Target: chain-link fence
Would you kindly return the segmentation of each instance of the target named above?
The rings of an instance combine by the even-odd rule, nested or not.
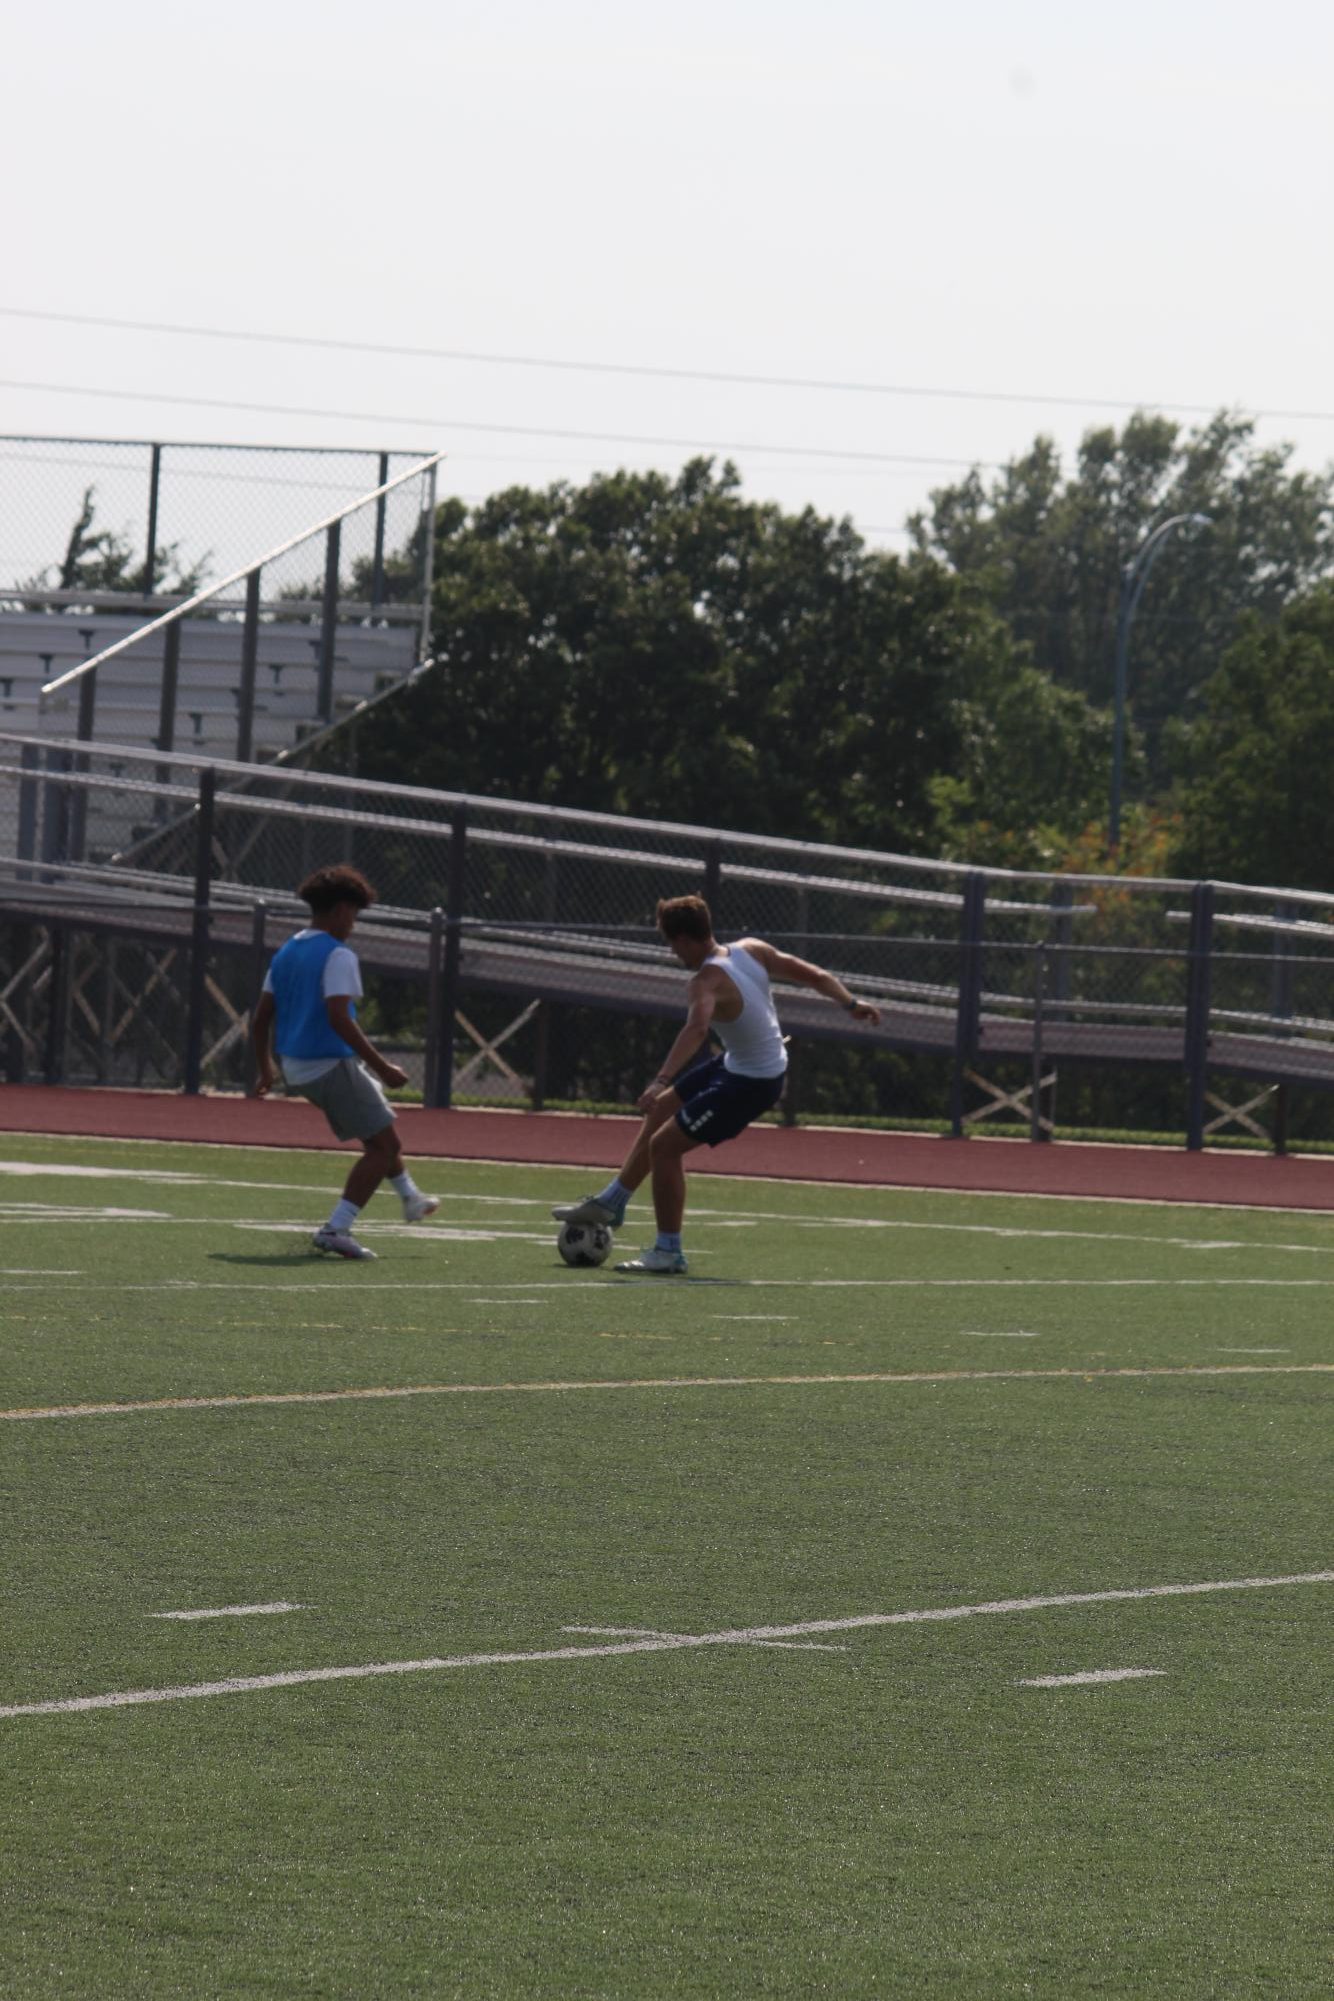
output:
[[[0,436],[0,605],[86,606],[101,597],[190,594],[394,478],[428,454],[421,451],[391,451]],[[347,595],[393,601],[405,585],[402,557],[410,538],[393,522],[385,533],[378,595],[374,587],[374,537],[356,551],[364,573]],[[286,587],[309,582],[309,564],[281,580]]]
[[[1288,1092],[1325,1093],[1334,1083],[1334,898],[1221,884],[998,871],[287,770],[85,745],[58,753],[40,739],[0,735],[0,911],[8,928],[0,981],[0,1028],[8,1073],[237,1088],[246,1077],[245,1020],[268,955],[301,919],[292,887],[315,866],[346,860],[372,878],[380,901],[358,929],[373,1024],[431,1103],[472,1095],[516,1103],[632,1100],[682,1008],[681,976],[654,932],[657,899],[693,890],[707,895],[724,939],[752,933],[831,968],[883,1011],[871,1030],[803,988],[779,996],[794,1055],[789,1114],[946,1116],[956,1132],[987,1118],[1041,1138],[1062,1121],[1128,1126],[1144,1119],[1199,1144],[1216,1129],[1284,1137]]]
[[[0,598],[0,723],[16,732],[172,749],[183,743],[196,753],[262,761],[283,758],[312,735],[410,675],[427,654],[436,457],[410,463],[331,510],[301,518],[277,544],[248,543],[245,566],[186,598],[137,595],[130,566],[116,589],[92,589],[87,564],[78,587]],[[284,507],[315,506],[316,490],[302,483],[283,488]],[[387,455],[346,455],[362,477],[384,471]]]

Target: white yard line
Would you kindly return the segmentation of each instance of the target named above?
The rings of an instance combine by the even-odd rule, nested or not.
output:
[[[954,1197],[971,1201],[1008,1200],[1079,1203],[1157,1209],[1168,1199],[1157,1195],[1127,1196],[1002,1189],[961,1189],[906,1182],[872,1183],[785,1175],[738,1177],[733,1185],[753,1187],[769,1185],[826,1190],[834,1188],[864,1195],[870,1190],[900,1194]],[[67,1145],[139,1147],[189,1147],[233,1156],[244,1151],[281,1152],[285,1156],[322,1164],[331,1158],[327,1150],[300,1147],[256,1148],[255,1143],[33,1132],[10,1135],[15,1139],[35,1139]],[[500,1169],[510,1172],[597,1176],[604,1168],[572,1166],[569,1162],[517,1160],[486,1157],[467,1158],[424,1156],[439,1160],[442,1170],[459,1167]],[[1286,1215],[1317,1221],[1329,1212],[1300,1206],[1233,1202],[1197,1197],[1170,1197],[1170,1207],[1246,1213]],[[1115,1150],[1156,1155],[1182,1150],[1127,1142]],[[991,1137],[978,1143],[984,1146],[1027,1145],[1027,1140],[1006,1141]],[[617,1121],[627,1134],[633,1133],[635,1118],[628,1112]],[[330,1173],[338,1180],[338,1161],[348,1157],[334,1154]],[[408,1153],[412,1134],[410,1123],[403,1130]],[[918,1135],[888,1134],[892,1137],[917,1140]],[[1079,1142],[1067,1142],[1076,1152],[1084,1151]],[[534,1200],[538,1198],[478,1198],[497,1200]],[[1296,1155],[1297,1159],[1317,1160],[1321,1157]],[[845,1130],[814,1128],[812,1132]]]
[[[149,1614],[151,1618],[180,1621],[193,1621],[229,1617],[240,1617],[282,1614],[310,1608],[302,1603],[280,1601],[271,1603],[230,1606],[215,1608],[168,1611]]]
[[[664,1639],[689,1640],[693,1637],[644,1628],[567,1625],[560,1628],[565,1633],[594,1636],[617,1637],[640,1637]],[[738,1643],[756,1647],[795,1650],[848,1651],[845,1645],[806,1641],[755,1639]]]
[[[1164,1675],[1165,1670],[1147,1668],[1124,1668],[1074,1673],[1068,1675],[1035,1677],[1022,1679],[1016,1685],[1023,1687],[1053,1688],[1079,1685],[1102,1684]]]
[[[1284,1354],[1292,1351],[1286,1347],[1220,1347],[1218,1352],[1233,1354],[1261,1355]]]
[[[1334,1582],[1334,1570],[1312,1573],[1026,1597],[973,1604],[743,1628],[693,1635],[647,1636],[604,1646],[573,1647],[517,1652],[491,1652],[294,1671],[154,1689],[124,1690],[89,1696],[62,1698],[0,1707],[0,1719],[45,1714],[77,1712],[253,1692],[312,1683],[490,1666],[535,1664],[794,1639],[817,1634],[1096,1604]]]
[[[1132,1366],[1109,1369],[1076,1368],[824,1373],[756,1376],[680,1377],[653,1379],[586,1379],[437,1384],[253,1393],[0,1409],[0,1421],[76,1418],[159,1412],[408,1399],[435,1396],[788,1387],[1035,1381],[1091,1382],[1097,1380],[1288,1375],[1298,1373],[1334,1373],[1334,1363],[1274,1364],[1249,1363],[1169,1366]]]
[[[945,1232],[1022,1239],[1026,1238],[1157,1245],[1210,1252],[1259,1249],[1291,1253],[1334,1254],[1334,1243],[1253,1245],[1238,1239],[1209,1239],[1094,1230],[1044,1229],[922,1219],[820,1215],[810,1213],[711,1207],[707,1200],[691,1208],[692,1218],[712,1227],[747,1227],[764,1221],[808,1228]],[[235,1179],[182,1171],[88,1167],[0,1160],[0,1175],[137,1180],[166,1187],[213,1187],[288,1194],[309,1192],[327,1197],[339,1177],[335,1171],[328,1183],[312,1184]],[[468,1191],[441,1198],[446,1205],[480,1204],[547,1209],[545,1199],[495,1196]],[[1047,1195],[1018,1192],[1009,1199],[1129,1203],[1133,1206],[1154,1206],[1147,1198]],[[887,1183],[877,1194],[925,1194],[970,1201],[977,1194],[1002,1195],[1007,1192],[909,1188]],[[1324,1211],[1269,1209],[1267,1205],[1189,1204],[1185,1207],[1210,1207],[1321,1219]],[[782,1185],[856,1187],[863,1185],[791,1182]],[[198,1218],[161,1218],[194,1223]],[[450,1167],[472,1163],[449,1162]]]
[[[964,1338],[1039,1339],[1038,1333],[1021,1330],[964,1330]]]
[[[486,1281],[502,1290],[555,1292],[577,1284],[602,1284],[650,1293],[689,1292],[691,1288],[795,1290],[1061,1289],[1066,1290],[1135,1289],[1216,1289],[1239,1288],[1334,1290],[1334,1278],[1209,1277],[1205,1278],[1004,1278],[993,1276],[938,1278],[760,1278],[722,1275],[639,1278],[606,1274],[596,1279],[587,1271],[561,1279],[546,1280]],[[101,1293],[248,1291],[275,1292],[273,1279],[256,1282],[178,1278],[153,1281],[104,1281],[60,1289]],[[359,1292],[475,1290],[478,1279],[380,1280],[367,1275],[355,1280],[302,1277],[301,1292],[317,1289],[341,1289],[354,1282]],[[16,1285],[9,1292],[52,1290],[57,1288]],[[291,1257],[294,1268],[303,1262],[295,1250]],[[322,1268],[311,1259],[308,1267],[313,1274]]]

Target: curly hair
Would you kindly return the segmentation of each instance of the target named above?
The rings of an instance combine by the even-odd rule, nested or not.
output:
[[[336,864],[317,869],[302,882],[296,893],[310,908],[313,914],[324,915],[343,903],[350,903],[359,910],[367,909],[376,899],[374,888],[361,872],[345,864]]]

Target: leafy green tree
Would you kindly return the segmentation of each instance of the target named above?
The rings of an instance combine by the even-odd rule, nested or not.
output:
[[[78,516],[72,526],[62,561],[27,580],[20,588],[25,591],[142,592],[144,585],[145,557],[136,554],[131,538],[125,533],[96,526],[95,486],[84,490]],[[175,595],[190,595],[201,588],[208,569],[208,558],[186,569],[180,562],[178,543],[160,546],[154,552],[150,590]]]
[[[1111,700],[1120,573],[1156,523],[1176,513],[1206,513],[1213,526],[1182,533],[1157,563],[1133,628],[1130,680],[1133,711],[1147,733],[1153,781],[1161,784],[1184,754],[1183,728],[1197,716],[1200,694],[1248,610],[1268,621],[1334,566],[1334,468],[1318,474],[1292,470],[1290,446],[1261,447],[1252,421],[1224,411],[1189,434],[1163,416],[1140,412],[1118,432],[1109,426],[1086,433],[1069,476],[1051,439],[1042,437],[987,485],[978,472],[933,494],[930,507],[909,521],[918,558],[940,560],[974,583],[1046,674],[1099,705]]]
[[[1175,865],[1184,873],[1257,883],[1334,891],[1334,794],[1327,775],[1334,767],[1334,587],[1331,583],[1289,607],[1273,625],[1252,615],[1206,690],[1204,714],[1193,743],[1192,774],[1182,794],[1182,828]]]
[[[812,838],[933,852],[942,840],[941,777],[957,781],[949,800],[949,836],[961,842],[980,817],[1026,827],[1035,816],[1077,828],[1088,817],[1090,784],[1104,795],[1106,725],[1031,667],[976,591],[935,562],[906,563],[867,549],[849,524],[745,500],[734,468],[696,459],[676,476],[623,472],[539,491],[517,488],[494,496],[472,513],[447,501],[437,515],[433,644],[443,669],[364,723],[359,748],[362,771],[442,787]]]

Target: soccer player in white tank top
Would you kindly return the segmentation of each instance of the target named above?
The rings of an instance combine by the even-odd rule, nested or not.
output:
[[[702,896],[685,896],[658,903],[658,927],[673,953],[690,974],[687,1017],[660,1072],[637,1099],[644,1123],[616,1179],[597,1195],[552,1211],[557,1220],[595,1222],[619,1229],[631,1194],[651,1174],[658,1240],[638,1259],[616,1265],[617,1271],[669,1275],[688,1270],[680,1242],[685,1206],[684,1155],[700,1144],[716,1145],[733,1136],[778,1101],[788,1058],[770,991],[770,980],[813,988],[872,1026],[880,1021],[879,1009],[855,998],[834,974],[751,936],[725,947],[714,940],[710,912]],[[724,1046],[724,1057],[689,1069],[712,1029]]]

